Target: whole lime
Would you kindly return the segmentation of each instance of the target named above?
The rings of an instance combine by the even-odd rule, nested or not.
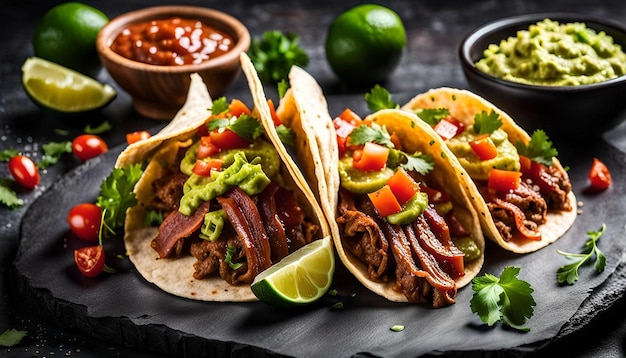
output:
[[[406,32],[401,19],[396,12],[383,6],[372,4],[363,4],[352,8],[339,15],[331,24],[328,31],[325,46],[327,59],[331,67],[337,76],[348,83],[366,85],[382,82],[394,71],[400,61],[406,45]]]
[[[35,56],[54,62],[63,66],[83,72],[92,72],[95,67],[100,67],[96,49],[96,38],[99,31],[109,20],[107,16],[99,10],[88,5],[76,2],[66,2],[58,5],[50,9],[40,20],[36,26],[33,37],[33,47]]]

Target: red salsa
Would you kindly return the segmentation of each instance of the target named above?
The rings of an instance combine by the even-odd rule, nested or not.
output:
[[[122,31],[110,46],[113,51],[127,58],[140,62],[156,65],[177,65],[198,64],[202,62],[222,55],[230,50],[234,44],[232,37],[198,20],[174,17],[172,18],[154,20],[132,24]]]

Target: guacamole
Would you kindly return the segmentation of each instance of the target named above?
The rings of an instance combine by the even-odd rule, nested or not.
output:
[[[517,36],[502,40],[499,45],[492,44],[483,52],[483,58],[475,64],[478,69],[493,76],[520,83],[550,86],[573,86],[597,83],[626,74],[626,55],[619,44],[615,44],[613,38],[604,32],[597,32],[580,22],[561,24],[548,18],[530,26],[528,30],[517,31]]]

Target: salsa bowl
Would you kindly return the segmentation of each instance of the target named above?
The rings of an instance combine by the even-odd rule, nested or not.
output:
[[[602,31],[613,38],[614,43],[621,45],[622,50],[626,50],[626,29],[619,23],[606,19],[592,16],[567,13],[538,13],[505,18],[482,25],[467,35],[461,42],[458,53],[463,71],[471,90],[482,96],[502,109],[530,133],[536,129],[544,129],[549,136],[565,138],[589,136],[597,136],[620,123],[626,115],[626,102],[623,97],[626,92],[626,75],[591,84],[573,85],[543,85],[519,83],[490,75],[477,68],[476,64],[483,56],[484,51],[492,44],[497,44],[510,37],[515,37],[519,30],[528,30],[529,26],[545,19],[549,19],[564,24],[581,22],[597,33]]]
[[[100,30],[96,42],[97,51],[104,67],[121,88],[131,95],[134,109],[145,117],[164,120],[171,119],[184,102],[192,73],[198,73],[203,79],[212,97],[217,97],[223,94],[241,73],[239,55],[249,49],[251,39],[249,31],[243,23],[228,14],[208,8],[192,6],[155,6],[125,13],[114,18]]]

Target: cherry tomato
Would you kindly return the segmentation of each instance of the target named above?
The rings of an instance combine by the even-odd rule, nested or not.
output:
[[[83,134],[75,138],[72,143],[72,148],[73,152],[80,160],[85,161],[89,159],[93,158],[104,153],[108,151],[108,147],[106,143],[103,139],[98,136],[91,134]]]
[[[589,174],[589,178],[591,186],[594,190],[606,190],[610,186],[612,181],[610,173],[608,169],[605,164],[598,159],[594,158]]]
[[[19,184],[26,188],[31,189],[35,188],[39,184],[40,180],[40,174],[38,169],[35,163],[28,157],[22,155],[18,155],[10,158],[8,165],[10,173]]]
[[[129,133],[126,134],[126,138],[127,142],[129,145],[134,143],[151,137],[151,135],[148,131],[142,130],[141,131],[137,131]]]
[[[98,245],[94,246],[90,246],[74,250],[74,259],[77,266],[83,275],[87,277],[96,277],[103,271],[105,263],[105,253],[102,245]]]
[[[82,239],[89,241],[94,241],[98,240],[102,214],[101,208],[92,203],[84,203],[74,206],[69,212],[67,218],[68,223],[72,232]]]

